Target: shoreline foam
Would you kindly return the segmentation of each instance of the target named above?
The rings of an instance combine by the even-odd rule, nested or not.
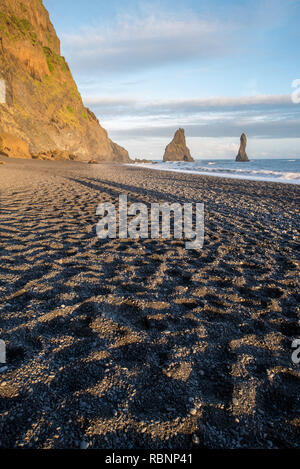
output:
[[[194,163],[176,162],[169,163],[159,162],[155,162],[155,164],[147,163],[137,163],[134,165],[155,170],[179,172],[189,174],[195,174],[219,177],[234,179],[240,179],[267,182],[274,182],[300,185],[300,172],[288,171],[280,171],[265,169],[249,168],[249,163],[240,163],[234,162],[231,168],[227,168],[218,166],[218,160],[208,160],[205,162],[202,160],[198,160]],[[298,160],[285,160],[288,162],[294,162]],[[202,166],[204,162],[209,167]],[[227,164],[231,162],[226,161]]]

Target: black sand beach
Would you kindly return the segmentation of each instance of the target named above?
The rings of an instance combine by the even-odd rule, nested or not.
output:
[[[0,335],[7,345],[7,366],[0,370],[0,447],[5,448],[148,448],[152,449],[231,448],[291,448],[300,446],[300,368],[291,361],[293,339],[300,338],[298,245],[299,235],[299,186],[228,179],[156,171],[114,164],[89,165],[82,163],[3,159],[6,163],[0,166],[1,206]],[[186,251],[183,240],[99,240],[96,235],[96,207],[101,202],[117,202],[119,194],[128,194],[128,202],[205,202],[205,244],[201,251]]]

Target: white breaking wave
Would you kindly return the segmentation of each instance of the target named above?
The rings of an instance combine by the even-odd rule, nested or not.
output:
[[[154,170],[160,170],[213,176],[240,179],[242,179],[287,183],[300,184],[300,160],[254,160],[248,163],[238,163],[234,161],[225,160],[207,161],[201,160],[193,163],[181,162],[163,162],[154,164],[150,163],[145,163],[135,164],[139,166],[150,168]],[[297,164],[291,166],[290,171],[285,171],[286,162],[294,162]]]

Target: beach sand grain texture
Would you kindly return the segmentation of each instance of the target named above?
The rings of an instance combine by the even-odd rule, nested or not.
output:
[[[0,374],[0,447],[5,448],[138,448],[161,449],[222,448],[271,448],[300,447],[299,365],[292,364],[292,340],[300,337],[299,316],[299,266],[298,262],[299,216],[297,210],[300,188],[293,185],[226,179],[158,171],[114,164],[89,165],[77,162],[59,162],[7,159],[1,158],[7,163],[0,168],[1,206],[0,233],[0,337],[7,343],[7,367]],[[101,202],[118,202],[118,194],[128,194],[128,202],[205,202],[205,242],[202,251],[185,250],[184,240],[99,240],[96,236],[96,207]]]

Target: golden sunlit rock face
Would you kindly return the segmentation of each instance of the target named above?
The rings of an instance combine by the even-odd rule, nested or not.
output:
[[[194,160],[191,155],[190,151],[186,144],[185,134],[184,129],[180,128],[176,132],[172,141],[166,148],[164,156],[163,161],[180,161],[193,162]]]
[[[22,140],[29,145],[30,153],[36,156],[41,153],[46,154],[48,158],[56,159],[55,151],[66,151],[78,160],[88,160],[92,157],[97,160],[122,161],[129,162],[129,156],[127,151],[109,139],[106,130],[102,128],[94,114],[84,106],[68,65],[64,57],[60,56],[60,43],[50,19],[47,11],[40,0],[1,0],[0,9],[0,80],[5,81],[6,93],[5,103],[0,104],[0,134],[9,134]],[[16,150],[9,155],[17,157],[23,156]]]

